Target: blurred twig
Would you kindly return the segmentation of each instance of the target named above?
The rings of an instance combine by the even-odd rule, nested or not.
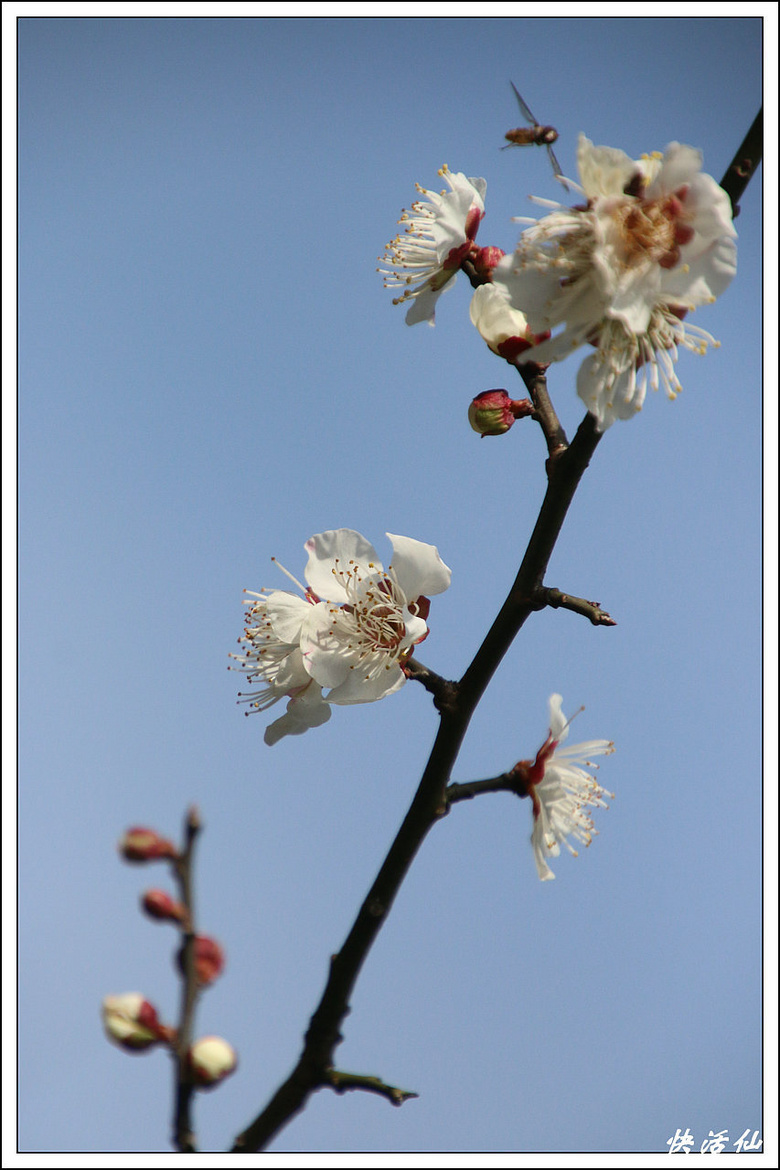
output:
[[[194,943],[195,937],[192,868],[194,846],[201,824],[197,809],[193,806],[188,812],[185,823],[183,847],[173,866],[179,888],[180,899],[187,913],[181,924],[182,943],[181,950],[182,989],[179,1023],[174,1051],[175,1061],[175,1103],[173,1127],[174,1144],[179,1152],[196,1152],[196,1148],[191,1117],[191,1101],[194,1087],[189,1071],[187,1059],[192,1039],[195,1008],[199,993],[194,960]]]

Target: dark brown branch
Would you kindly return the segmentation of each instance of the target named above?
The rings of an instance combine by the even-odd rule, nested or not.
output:
[[[499,792],[509,792],[521,797],[528,796],[527,790],[522,792],[520,785],[525,783],[519,780],[516,771],[511,771],[489,779],[449,784],[445,791],[445,796],[447,807],[459,802],[472,799],[481,794]]]
[[[582,422],[570,446],[548,462],[550,476],[547,491],[535,526],[516,578],[506,600],[471,664],[459,684],[459,700],[472,712],[511,643],[531,612],[545,607],[542,590],[544,575],[570,504],[580,480],[602,436],[597,430],[595,419],[588,413]]]
[[[739,201],[762,159],[763,149],[763,110],[760,109],[744,140],[739,147],[720,184],[729,196],[732,206],[732,213],[735,219],[739,213]]]
[[[530,362],[516,367],[526,386],[534,406],[534,418],[540,423],[548,449],[548,476],[550,469],[550,461],[563,452],[569,444],[564,430],[553,407],[547,391],[546,366]]]
[[[587,617],[595,625],[613,626],[617,624],[606,611],[602,610],[599,603],[576,597],[562,592],[558,589],[543,587],[539,592],[540,599],[543,595],[546,606],[553,608],[564,608]]]
[[[393,1105],[400,1106],[407,1100],[417,1098],[418,1094],[414,1092],[404,1090],[387,1084],[376,1077],[349,1073],[342,1071],[331,1069],[327,1074],[328,1083],[337,1093],[341,1094],[347,1091],[360,1090],[370,1092],[384,1097]]]
[[[427,691],[433,695],[435,705],[439,711],[452,702],[457,685],[437,674],[412,657],[407,660],[403,667],[404,674],[411,680],[420,682]]]
[[[182,986],[179,1024],[174,1048],[175,1066],[175,1105],[173,1131],[174,1144],[179,1152],[196,1152],[191,1116],[191,1104],[194,1087],[190,1074],[187,1059],[192,1040],[195,1008],[199,993],[194,960],[194,943],[195,937],[192,864],[195,841],[201,827],[198,811],[193,806],[186,817],[183,847],[173,866],[179,888],[180,899],[187,913],[181,925],[182,942],[181,951]]]

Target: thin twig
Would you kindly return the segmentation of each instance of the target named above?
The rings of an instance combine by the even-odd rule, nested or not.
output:
[[[184,845],[173,866],[179,887],[180,899],[186,912],[181,928],[182,940],[181,951],[182,987],[179,1025],[174,1052],[175,1060],[175,1105],[173,1135],[174,1144],[179,1152],[197,1152],[191,1118],[191,1103],[194,1087],[190,1074],[187,1059],[192,1040],[195,1008],[199,993],[194,960],[195,923],[192,872],[194,844],[201,827],[198,811],[194,806],[188,811],[184,832]]]
[[[520,797],[528,796],[527,785],[525,791],[521,791],[521,786],[524,782],[520,781],[516,771],[510,771],[492,778],[460,783],[453,783],[448,785],[445,791],[445,796],[447,808],[456,803],[474,798],[485,793],[508,792]]]
[[[595,625],[613,626],[617,624],[606,611],[602,610],[599,603],[570,595],[555,588],[542,587],[538,592],[540,596],[544,596],[544,602],[548,607],[567,609],[586,617]]]
[[[399,1106],[407,1100],[417,1098],[418,1094],[414,1092],[404,1090],[386,1083],[376,1077],[357,1074],[331,1069],[327,1074],[328,1082],[335,1091],[340,1094],[347,1091],[360,1090],[370,1092],[385,1097],[392,1105]]]

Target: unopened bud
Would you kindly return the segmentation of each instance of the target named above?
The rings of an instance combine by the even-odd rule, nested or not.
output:
[[[472,260],[476,274],[486,281],[490,280],[492,270],[499,262],[505,254],[503,250],[496,246],[485,246],[477,249],[472,255]]]
[[[189,1050],[188,1061],[193,1081],[201,1088],[206,1089],[212,1088],[233,1072],[237,1066],[237,1056],[233,1048],[223,1038],[216,1036],[206,1036],[194,1042]]]
[[[529,399],[512,400],[504,389],[495,389],[482,392],[469,405],[468,416],[471,427],[483,437],[500,435],[506,433],[514,423],[515,419],[529,415],[533,412],[533,406]]]
[[[470,305],[470,318],[484,340],[491,350],[512,364],[516,364],[518,356],[550,337],[549,332],[537,335],[531,332],[524,314],[511,306],[509,302],[494,284],[483,284],[476,289]]]
[[[218,943],[210,937],[198,935],[194,939],[194,965],[197,982],[201,986],[207,986],[214,982],[224,968],[225,962],[224,952]],[[184,971],[184,947],[178,953],[178,962],[180,969]]]
[[[133,1051],[141,1051],[156,1044],[171,1040],[172,1030],[159,1022],[156,1009],[144,997],[141,993],[126,993],[118,996],[106,996],[102,1003],[102,1015],[104,1027],[109,1039],[126,1049]]]
[[[143,862],[167,858],[172,860],[178,856],[178,851],[172,842],[160,836],[155,830],[144,827],[137,826],[128,830],[119,841],[118,846],[119,851],[126,860],[134,862]]]
[[[160,920],[182,922],[186,916],[186,910],[183,904],[175,900],[166,891],[159,889],[152,889],[145,892],[142,897],[142,908],[150,917]]]

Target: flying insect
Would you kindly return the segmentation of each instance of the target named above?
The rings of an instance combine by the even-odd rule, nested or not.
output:
[[[538,145],[546,147],[552,168],[556,178],[563,180],[563,174],[557,158],[552,148],[552,144],[559,138],[558,132],[553,126],[540,124],[530,110],[514,84],[510,81],[513,90],[523,115],[529,123],[528,127],[521,127],[511,130],[505,134],[508,144],[500,149],[507,149],[512,146]]]

